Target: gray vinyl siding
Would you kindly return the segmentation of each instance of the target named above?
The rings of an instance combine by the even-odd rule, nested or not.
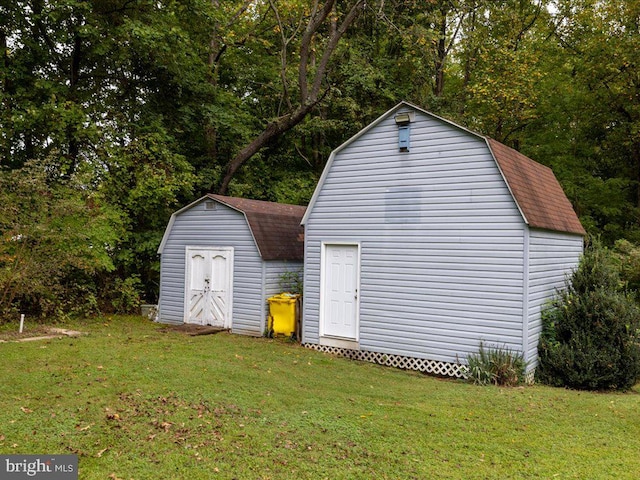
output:
[[[253,335],[261,335],[264,309],[262,305],[262,261],[244,216],[244,214],[218,203],[215,210],[205,210],[203,201],[177,214],[165,243],[161,258],[161,277],[159,307],[159,322],[181,325],[184,321],[185,256],[186,246],[234,247],[234,254],[232,332]]]
[[[282,279],[282,275],[291,272],[298,272],[302,273],[303,267],[303,263],[294,261],[267,261],[265,264],[265,298],[275,295],[279,293],[284,293],[281,287]]]
[[[577,266],[583,251],[583,240],[581,236],[531,229],[530,234],[529,261],[529,292],[528,313],[527,358],[529,362],[528,369],[533,369],[537,364],[537,349],[541,325],[541,318],[540,313],[545,304],[553,297],[556,290],[564,287],[567,278]]]
[[[303,262],[293,261],[266,261],[265,263],[264,290],[264,299],[263,303],[264,307],[264,314],[265,322],[269,312],[269,308],[267,300],[270,297],[284,292],[281,286],[281,278],[283,274],[290,272],[300,272],[302,275],[303,267]]]
[[[307,219],[305,235],[305,275],[303,337],[305,343],[319,343],[320,277],[321,242],[359,242],[361,250],[359,349],[450,362],[464,360],[468,352],[476,352],[480,341],[522,350],[524,222],[485,142],[481,139],[434,118],[416,112],[416,120],[411,124],[410,153],[398,152],[398,129],[391,115],[337,152]]]

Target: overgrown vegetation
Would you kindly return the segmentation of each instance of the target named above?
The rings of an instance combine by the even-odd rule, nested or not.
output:
[[[467,359],[468,365],[468,380],[477,385],[482,385],[515,386],[524,382],[525,376],[526,363],[521,353],[513,351],[506,347],[485,347],[484,343],[481,343],[477,354],[470,354]]]
[[[635,479],[640,468],[640,424],[637,417],[639,389],[629,394],[593,394],[540,386],[521,388],[476,387],[460,381],[439,379],[411,372],[337,358],[288,343],[221,333],[211,336],[188,336],[138,317],[103,317],[62,326],[89,333],[79,338],[0,345],[4,367],[0,371],[0,454],[40,452],[79,454],[79,476],[82,480],[171,478],[196,480],[225,479],[377,479],[400,480],[436,478],[461,479],[507,478],[512,479],[550,478]]]
[[[120,231],[121,219],[114,209],[102,202],[99,197],[86,189],[81,176],[51,179],[57,172],[51,170],[51,166],[30,162],[21,169],[8,171],[0,170],[0,319],[19,316],[19,312],[39,317],[58,317],[66,315],[84,315],[97,313],[100,298],[96,282],[99,276],[115,269],[111,255]]]
[[[612,389],[626,390],[634,386],[640,377],[640,309],[630,294],[626,291],[611,252],[595,240],[587,247],[578,267],[566,283],[566,288],[558,293],[553,301],[542,313],[543,326],[538,349],[540,362],[536,372],[536,379],[551,385],[591,390]]]
[[[612,252],[613,258],[619,269],[622,282],[624,282],[624,287],[628,292],[637,296],[640,291],[640,247],[624,239],[621,239],[615,242]]]
[[[291,270],[283,272],[280,276],[279,281],[279,285],[281,292],[285,292],[302,295],[303,293],[303,271],[300,269],[296,270]]]

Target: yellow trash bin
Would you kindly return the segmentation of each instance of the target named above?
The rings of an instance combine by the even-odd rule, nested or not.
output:
[[[296,304],[300,295],[287,293],[282,293],[277,295],[273,296],[268,299],[270,315],[271,330],[274,334],[283,334],[287,336],[293,336],[296,332]]]

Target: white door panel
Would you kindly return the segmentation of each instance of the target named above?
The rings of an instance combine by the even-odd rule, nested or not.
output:
[[[324,281],[322,286],[321,297],[323,305],[322,331],[323,335],[345,338],[355,340],[358,332],[358,297],[359,249],[358,245],[324,245]]]

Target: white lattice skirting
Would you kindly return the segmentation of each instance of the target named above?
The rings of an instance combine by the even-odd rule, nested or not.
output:
[[[535,382],[535,369],[533,369],[531,370],[525,374],[525,383],[528,385],[533,385]]]
[[[466,378],[467,368],[465,365],[447,362],[424,359],[391,354],[387,354],[374,352],[313,344],[306,343],[302,346],[315,350],[336,355],[354,360],[365,361],[387,366],[395,367],[400,369],[413,370],[436,375],[460,378]]]

